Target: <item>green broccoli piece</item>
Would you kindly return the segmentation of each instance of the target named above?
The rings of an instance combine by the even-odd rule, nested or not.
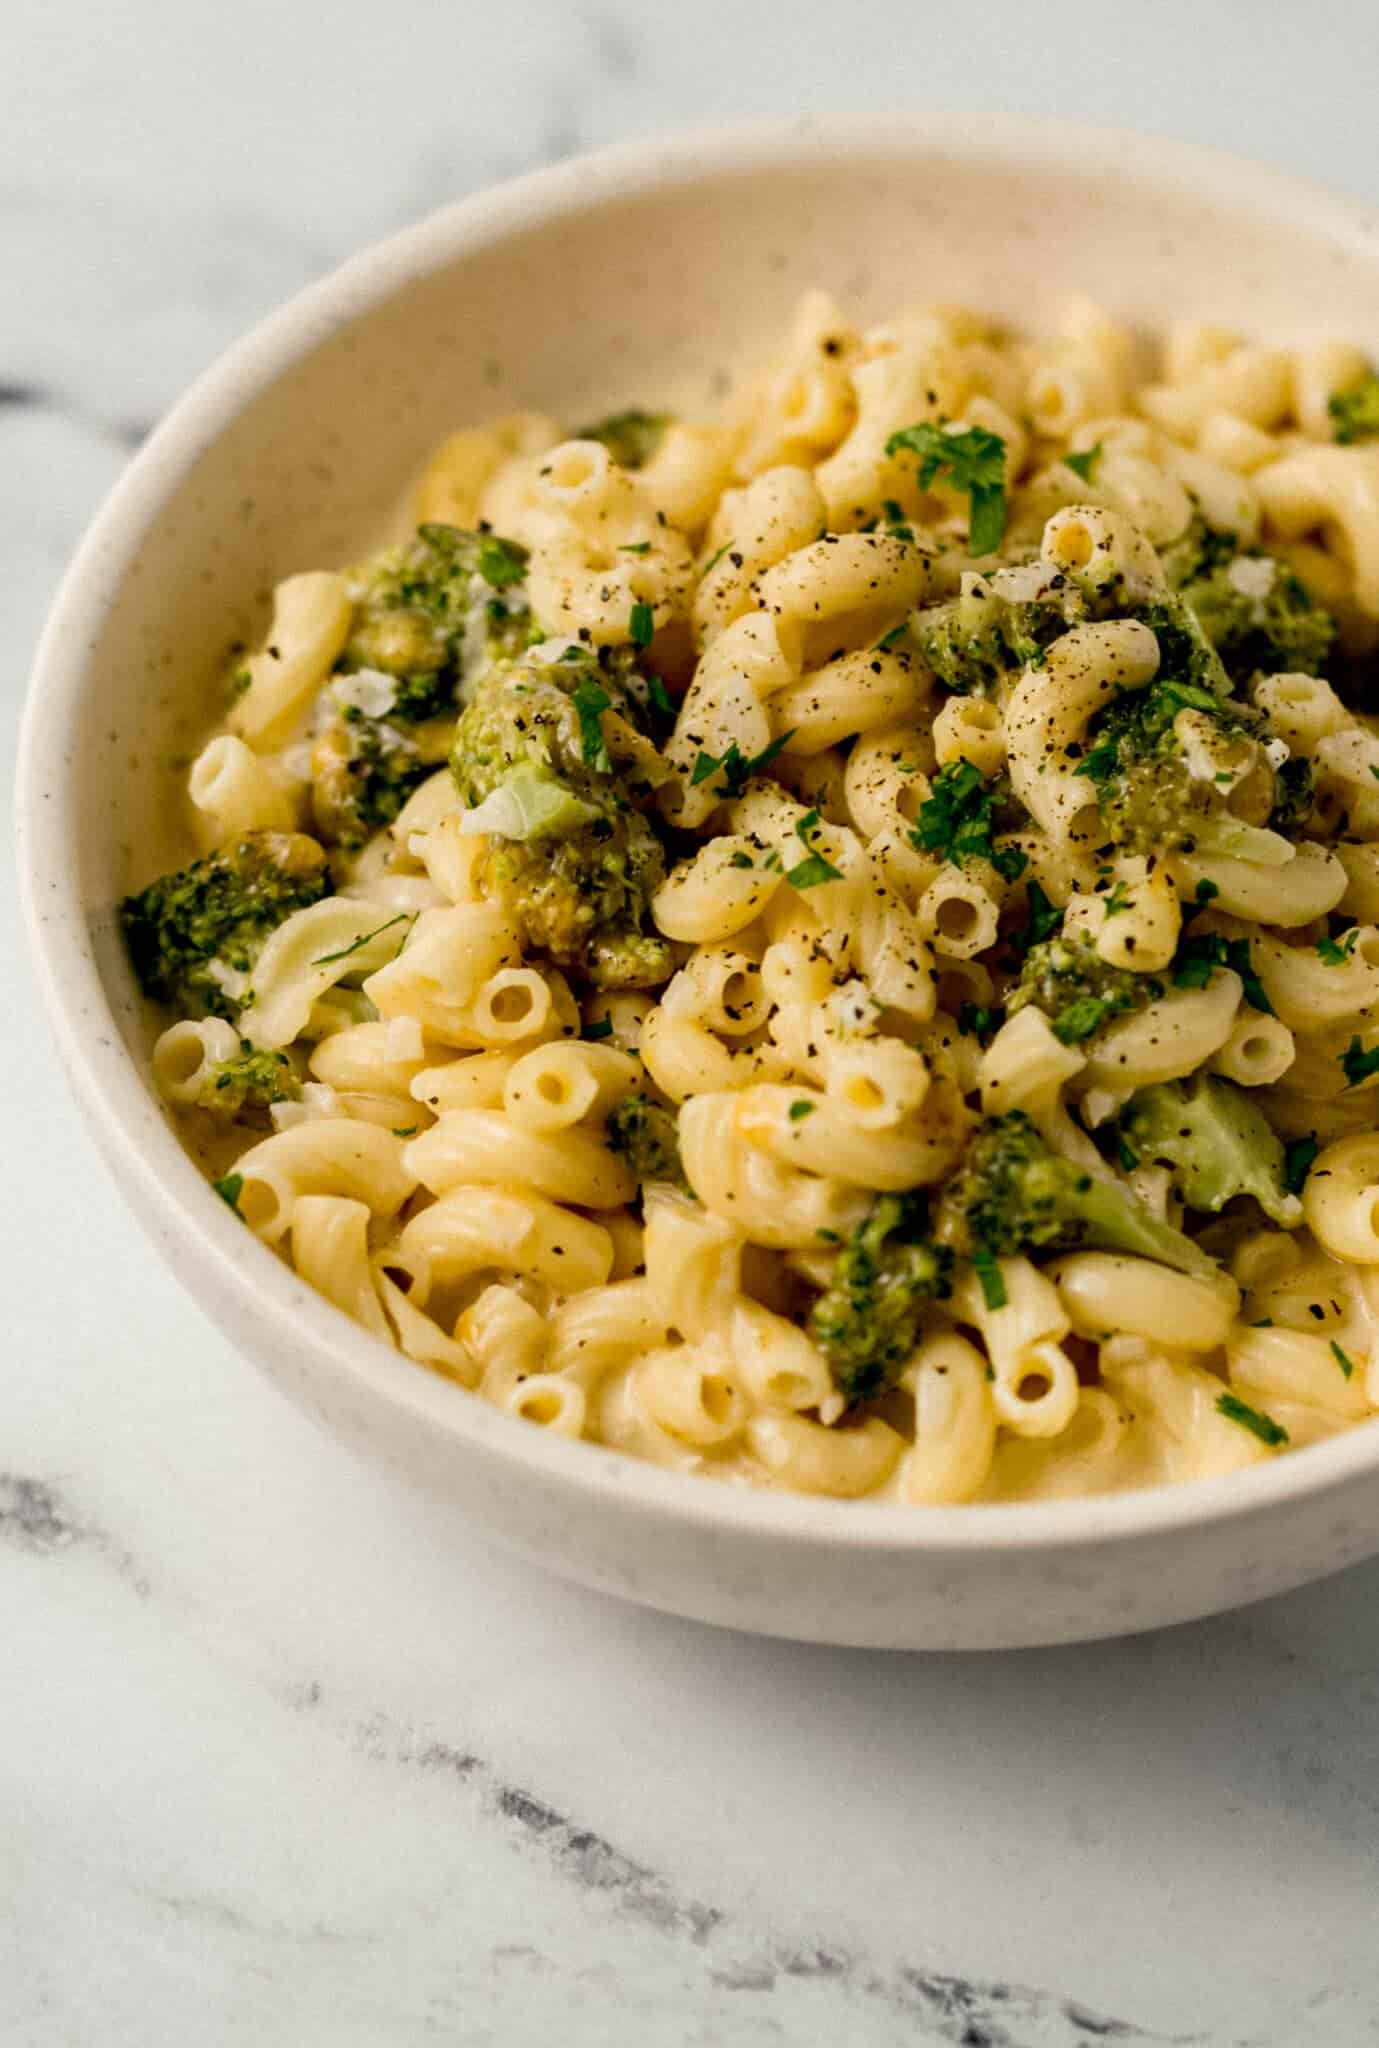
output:
[[[1056,1038],[1070,1046],[1090,1038],[1115,1017],[1136,1011],[1164,994],[1164,983],[1152,975],[1117,967],[1102,959],[1090,934],[1081,932],[1066,936],[1060,933],[1030,946],[1024,960],[1019,984],[1006,1000],[1010,1016],[1033,1003],[1049,1018]]]
[[[1086,609],[1072,580],[1061,576],[1051,580],[1050,594],[1045,600],[1007,601],[983,579],[972,578],[960,596],[919,610],[911,616],[908,632],[923,661],[939,682],[952,692],[981,697],[993,694],[1012,669],[1042,665],[1048,645],[1065,633]]]
[[[1052,1151],[1032,1120],[1020,1111],[984,1120],[970,1142],[957,1173],[943,1189],[936,1220],[937,1236],[961,1255],[978,1260],[1028,1253],[1090,1247],[1115,1250],[1157,1260],[1189,1274],[1207,1275],[1217,1271],[1213,1259],[1181,1233],[1158,1219],[1126,1186],[1095,1175]]]
[[[161,878],[123,902],[120,913],[132,965],[145,994],[158,1001],[190,1012],[230,1016],[237,1010],[256,957],[272,931],[291,914],[333,892],[324,849],[306,834],[259,831]]]
[[[638,470],[654,456],[671,421],[671,415],[632,408],[578,429],[574,438],[599,441],[606,447],[616,463],[629,470]]]
[[[1335,441],[1346,444],[1379,435],[1379,375],[1371,372],[1357,385],[1346,391],[1333,394],[1328,401],[1328,410],[1332,421]]]
[[[209,1069],[199,1085],[198,1106],[233,1120],[262,1121],[264,1112],[275,1102],[301,1099],[301,1083],[288,1055],[280,1050],[257,1050],[247,1038],[242,1040],[237,1054]]]
[[[1278,852],[1277,840],[1231,814],[1227,799],[1236,781],[1260,767],[1259,740],[1266,728],[1258,713],[1229,699],[1229,681],[1189,608],[1174,601],[1145,606],[1138,615],[1157,634],[1161,667],[1150,685],[1119,694],[1090,725],[1086,751],[1075,773],[1092,782],[1104,830],[1111,842],[1143,855],[1196,850],[1227,856],[1268,858]]]
[[[343,673],[372,669],[400,679],[391,717],[409,723],[454,715],[457,695],[494,659],[515,657],[529,645],[535,631],[522,587],[527,561],[526,550],[498,536],[439,524],[424,524],[408,542],[362,565],[351,577],[350,592],[356,606],[351,632],[337,668]]]
[[[417,786],[448,759],[454,731],[454,715],[415,724],[398,719],[396,707],[376,716],[350,704],[318,736],[311,755],[311,797],[314,823],[323,840],[356,850],[376,831],[391,824]]]
[[[616,771],[607,750],[603,717],[611,711],[635,731],[640,714],[635,693],[621,681],[617,660],[572,649],[568,660],[499,664],[481,678],[457,725],[451,764],[458,791],[472,813],[468,826],[488,836],[477,879],[482,890],[509,906],[526,944],[603,988],[654,985],[668,977],[673,961],[667,941],[645,927],[650,898],[664,879],[666,856],[645,810],[652,788],[638,773]]]
[[[1240,550],[1235,536],[1214,531],[1197,518],[1184,537],[1164,552],[1163,561],[1170,582],[1190,609],[1233,680],[1242,682],[1256,673],[1321,672],[1335,636],[1335,622],[1286,563],[1260,550]]]
[[[952,1252],[929,1238],[927,1206],[922,1195],[879,1195],[869,1213],[835,1255],[830,1283],[815,1301],[808,1320],[808,1334],[825,1357],[837,1388],[849,1406],[875,1398],[893,1385],[917,1345],[926,1305],[951,1294]]]
[[[604,1134],[610,1150],[624,1159],[640,1183],[651,1181],[670,1182],[688,1190],[679,1149],[675,1114],[643,1093],[634,1093],[622,1099],[609,1113]]]
[[[1252,1195],[1272,1220],[1286,1228],[1296,1227],[1302,1216],[1301,1201],[1287,1190],[1286,1149],[1259,1108],[1242,1089],[1219,1077],[1201,1073],[1186,1079],[1157,1084],[1138,1093],[1122,1112],[1119,1129],[1138,1157],[1170,1166],[1177,1191],[1187,1208],[1218,1213],[1235,1195]]]

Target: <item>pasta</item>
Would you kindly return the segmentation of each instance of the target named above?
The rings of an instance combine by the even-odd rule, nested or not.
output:
[[[224,1198],[265,1249],[369,1335],[517,1420],[724,1483],[914,1506],[1068,1497],[1233,1472],[1367,1421],[1379,1405],[1379,728],[1355,676],[1379,644],[1379,376],[1349,340],[1280,347],[1190,319],[1168,328],[1151,375],[1113,311],[1078,299],[1047,337],[1014,336],[966,308],[911,306],[868,328],[819,290],[803,298],[779,346],[709,418],[627,410],[579,427],[535,411],[455,427],[416,480],[413,527],[366,562],[290,575],[187,776],[187,827],[200,855],[123,903],[132,966],[161,1014],[151,1078]]]

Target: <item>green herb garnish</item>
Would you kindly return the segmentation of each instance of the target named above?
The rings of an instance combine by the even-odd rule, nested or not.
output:
[[[807,849],[808,857],[785,873],[785,881],[797,889],[806,889],[834,880],[842,879],[842,871],[811,847],[810,836],[820,826],[820,812],[814,808],[796,823],[796,834]]]
[[[721,757],[712,757],[703,752],[699,754],[690,777],[691,787],[698,786],[720,770],[724,772],[725,781],[717,787],[716,793],[726,798],[733,798],[740,794],[750,778],[777,756],[794,736],[794,728],[770,742],[759,754],[745,758],[734,741]]]
[[[1340,1057],[1340,1063],[1346,1076],[1347,1088],[1353,1088],[1379,1071],[1379,1043],[1367,1051],[1357,1034]]]
[[[1320,1149],[1319,1140],[1314,1136],[1309,1136],[1288,1144],[1285,1151],[1285,1163],[1284,1178],[1286,1190],[1294,1195],[1300,1193]]]
[[[580,683],[573,695],[573,702],[579,720],[583,762],[599,773],[611,773],[611,764],[602,727],[602,716],[611,706],[612,698],[599,684],[587,680]]]
[[[984,556],[999,547],[1004,530],[1006,507],[1006,451],[1004,439],[978,426],[954,432],[932,423],[921,423],[892,433],[885,446],[888,457],[908,451],[917,457],[919,487],[926,488],[937,478],[945,475],[955,488],[968,494],[970,516],[969,547],[973,556]]]
[[[1253,965],[1248,938],[1228,939],[1219,934],[1190,934],[1181,945],[1174,964],[1174,987],[1200,990],[1207,986],[1216,967],[1228,968],[1239,976],[1247,1002],[1262,1013],[1274,1015],[1273,1007]]]
[[[1008,1294],[998,1259],[990,1250],[979,1249],[973,1254],[972,1263],[981,1287],[986,1307],[990,1310],[998,1310],[1008,1305]]]
[[[812,1101],[802,1099],[791,1102],[788,1113],[789,1119],[792,1123],[801,1121],[813,1113],[818,1105]]]
[[[996,849],[992,842],[993,797],[976,765],[964,760],[948,764],[935,778],[909,837],[918,850],[941,853],[950,864],[960,866],[966,858],[985,858],[1006,880],[1015,880],[1028,864],[1027,856],[1017,848]]]
[[[238,1214],[238,1205],[244,1182],[243,1175],[232,1172],[212,1183],[214,1190],[228,1206]]]
[[[1269,1447],[1275,1447],[1289,1441],[1287,1431],[1270,1416],[1250,1406],[1227,1391],[1219,1396],[1216,1403],[1217,1410],[1224,1416],[1248,1430]]]
[[[960,1005],[957,1021],[959,1035],[982,1037],[994,1027],[997,1012],[991,1007],[966,1001]]]
[[[1099,441],[1091,448],[1081,453],[1066,453],[1062,459],[1066,467],[1070,468],[1085,482],[1092,481],[1095,469],[1103,453],[1103,444]]]
[[[357,939],[347,947],[323,956],[317,956],[310,964],[329,964],[348,958],[367,947],[373,940],[400,923],[411,924],[417,913],[400,913],[393,918]]]
[[[1354,1371],[1354,1364],[1345,1351],[1337,1341],[1331,1340],[1330,1349],[1346,1380],[1351,1379]]]

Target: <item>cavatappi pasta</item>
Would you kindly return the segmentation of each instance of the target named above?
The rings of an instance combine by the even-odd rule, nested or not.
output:
[[[626,412],[579,431],[533,412],[455,431],[416,485],[416,529],[362,565],[306,569],[279,585],[262,645],[232,666],[229,704],[187,779],[200,858],[124,903],[131,955],[144,990],[172,1015],[152,1051],[153,1079],[222,1195],[263,1244],[365,1330],[518,1419],[725,1482],[918,1504],[1068,1496],[1227,1472],[1363,1421],[1379,1403],[1379,733],[1363,677],[1379,646],[1379,380],[1349,344],[1273,345],[1184,321],[1152,349],[1089,302],[1035,341],[955,307],[912,309],[865,330],[813,291],[772,359],[714,419]]]

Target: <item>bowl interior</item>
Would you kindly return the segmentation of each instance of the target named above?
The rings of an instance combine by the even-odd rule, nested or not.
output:
[[[800,290],[818,283],[864,319],[933,301],[964,301],[1037,331],[1082,291],[1147,333],[1183,316],[1225,322],[1267,337],[1324,329],[1379,346],[1379,236],[1351,209],[1292,181],[1198,150],[1031,122],[949,118],[779,127],[609,152],[453,208],[358,260],[268,323],[203,380],[153,438],[98,522],[69,580],[45,642],[24,760],[31,894],[51,994],[83,1092],[110,1147],[132,1149],[168,1207],[193,1195],[146,1086],[109,1042],[105,1005],[139,1063],[150,1037],[113,916],[120,894],[187,853],[182,794],[188,756],[221,715],[218,679],[230,644],[261,629],[272,583],[295,569],[347,562],[394,525],[406,485],[428,449],[453,428],[523,406],[576,423],[593,411],[634,403],[709,406],[786,324]],[[999,1512],[1011,1537],[1134,1521],[1194,1519],[1195,1510],[1125,1502],[961,1512],[964,1536]],[[1301,1452],[1228,1488],[1214,1481],[1193,1493],[1254,1503],[1309,1488],[1301,1469],[1352,1473],[1375,1458],[1352,1439]],[[516,1461],[555,1471],[570,1450],[608,1471],[608,1455],[553,1443],[451,1401],[453,1427],[474,1437],[501,1428]],[[723,1518],[770,1513],[840,1531],[833,1503],[769,1500],[723,1510]],[[392,1399],[438,1416],[445,1389],[378,1361]],[[229,1246],[229,1218],[214,1248],[244,1294],[265,1262],[254,1244]],[[297,1304],[304,1332],[338,1324],[344,1356],[364,1343],[323,1304]],[[625,1477],[623,1493],[682,1492],[668,1474]],[[169,1245],[199,1228],[180,1216],[165,1229]]]

